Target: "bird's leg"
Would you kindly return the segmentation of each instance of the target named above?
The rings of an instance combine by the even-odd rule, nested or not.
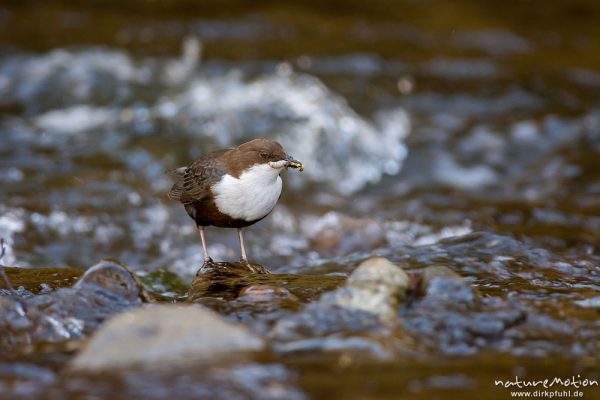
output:
[[[240,243],[241,257],[241,261],[247,264],[248,262],[245,249],[243,237],[241,228],[238,228],[238,234]]]
[[[210,263],[213,261],[209,256],[205,240],[204,231],[204,226],[197,226],[199,233],[203,250],[204,252],[204,264]]]

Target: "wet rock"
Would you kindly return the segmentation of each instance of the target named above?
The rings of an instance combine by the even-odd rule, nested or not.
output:
[[[371,250],[380,246],[386,243],[386,237],[384,229],[377,221],[367,218],[355,218],[335,212],[330,212],[319,218],[313,217],[307,217],[302,224],[302,229],[306,237],[310,238],[311,247],[323,256],[333,256],[346,255],[350,253],[358,251]]]
[[[267,268],[259,264],[238,262],[233,263],[223,262],[211,262],[203,265],[198,271],[194,280],[193,280],[189,298],[190,302],[202,297],[221,296],[230,299],[237,298],[242,289],[250,285],[254,282],[261,282],[270,272]]]
[[[26,315],[26,310],[24,302],[20,299],[11,297],[0,297],[0,319],[5,328],[14,332],[26,331],[32,327],[32,322]]]
[[[200,269],[189,291],[187,301],[201,305],[227,317],[231,320],[242,322],[256,332],[267,335],[273,325],[284,316],[288,315],[301,309],[303,303],[317,297],[320,292],[330,290],[340,284],[343,278],[338,276],[311,276],[287,274],[256,273],[257,267],[263,268],[262,272],[269,272],[263,267],[254,263],[252,271],[243,263],[210,263]]]
[[[34,386],[39,384],[44,385],[54,382],[56,379],[56,374],[50,369],[31,364],[21,363],[10,363],[0,362],[0,381],[7,379]]]
[[[336,331],[345,327],[350,330],[355,330],[359,331],[371,326],[376,327],[383,322],[392,322],[396,320],[396,308],[400,299],[405,295],[410,283],[408,275],[400,268],[383,258],[375,257],[364,261],[359,266],[349,277],[344,286],[321,296],[319,300],[308,304],[300,314],[292,316],[290,320],[283,321],[275,327],[274,334],[281,337],[295,337],[300,331],[321,334]],[[301,319],[304,323],[298,324]]]
[[[387,292],[395,296],[404,296],[409,286],[410,282],[409,277],[404,270],[382,257],[372,257],[362,262],[353,272],[348,278],[347,282],[347,286]]]
[[[420,278],[420,292],[425,294],[425,301],[429,302],[434,301],[448,302],[449,301],[471,305],[477,300],[477,294],[474,288],[470,285],[458,274],[447,267],[443,266],[431,266],[423,269]]]
[[[61,288],[47,294],[24,297],[0,297],[0,350],[7,350],[15,347],[43,342],[57,342],[80,338],[94,331],[108,317],[133,307],[141,306],[147,299],[147,295],[135,275],[124,266],[113,261],[102,261],[89,269],[72,288]]]
[[[297,301],[299,300],[290,291],[283,287],[270,284],[256,284],[243,288],[240,292],[239,300],[251,302],[269,302],[286,300]]]
[[[464,355],[473,354],[482,348],[507,347],[507,337],[504,333],[510,328],[524,321],[525,315],[520,306],[512,302],[496,298],[482,298],[474,288],[455,272],[444,266],[431,266],[424,269],[419,277],[420,292],[424,294],[423,298],[415,300],[402,316],[407,330],[413,334],[425,348],[453,355]]]
[[[148,290],[153,300],[160,301],[173,301],[186,300],[189,288],[189,283],[185,283],[178,275],[170,271],[161,268],[151,272],[143,271],[136,271],[136,274],[143,283],[144,287]]]
[[[385,341],[389,339],[407,340],[397,322],[397,308],[401,299],[405,296],[410,284],[410,279],[402,269],[383,258],[375,257],[364,261],[350,276],[344,286],[321,296],[316,302],[310,303],[299,313],[283,318],[274,327],[270,335],[278,342],[275,348],[282,352],[300,349],[343,350],[355,350],[366,351],[373,356],[380,358],[385,351],[379,351],[384,347],[388,352],[391,344]],[[353,340],[347,339],[353,337],[361,338]],[[357,342],[361,342],[359,346],[355,346]]]
[[[154,368],[180,363],[217,360],[226,356],[232,356],[239,352],[262,350],[264,341],[249,331],[243,326],[229,322],[207,309],[197,306],[154,305],[119,315],[107,322],[92,338],[88,344],[71,363],[71,368],[75,370],[108,370],[136,365]]]
[[[567,354],[578,357],[586,357],[591,354],[599,354],[600,344],[596,339],[598,335],[597,313],[592,313],[589,317],[595,322],[591,324],[584,324],[571,317],[561,316],[562,318],[545,314],[535,310],[530,310],[525,320],[505,333],[513,345],[508,349],[512,354],[540,357],[547,357],[553,355],[562,355]]]
[[[148,296],[139,278],[126,267],[118,262],[107,260],[99,263],[88,269],[74,287],[76,289],[80,289],[95,290],[99,288],[114,295],[130,301],[140,300],[138,299],[148,300]]]
[[[206,307],[231,320],[241,322],[262,335],[267,336],[275,324],[284,317],[301,310],[304,304],[316,299],[324,292],[330,291],[336,288],[346,280],[342,277],[335,275],[267,274],[250,274],[246,277],[235,281],[240,285],[233,291],[215,292],[211,294],[192,286],[188,300]]]
[[[349,277],[345,287],[324,295],[321,299],[334,305],[348,309],[365,311],[372,314],[382,321],[393,321],[396,317],[396,309],[400,299],[404,297],[410,285],[410,278],[403,270],[386,259],[379,257],[374,257],[362,262],[359,266]]]
[[[227,301],[227,305],[212,303],[200,300],[200,303],[227,315],[233,320],[241,322],[250,327],[253,331],[266,336],[272,327],[278,320],[284,316],[301,309],[302,305],[301,300],[280,283],[275,281],[271,283],[257,284],[253,284],[241,290],[240,295],[236,300]]]
[[[455,279],[459,281],[463,281],[462,277],[457,273],[445,266],[430,266],[423,269],[420,274],[421,278],[421,286],[422,292],[426,292],[432,281],[438,278],[450,278]]]

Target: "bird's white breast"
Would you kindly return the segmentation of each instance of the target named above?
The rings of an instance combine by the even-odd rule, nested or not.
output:
[[[212,187],[212,191],[215,198],[215,203],[219,211],[234,218],[241,219],[247,221],[253,221],[262,218],[272,211],[278,200],[282,189],[282,181],[279,175],[280,170],[273,168],[266,164],[258,164],[253,166],[244,172],[237,178],[228,174],[224,175],[220,181]]]

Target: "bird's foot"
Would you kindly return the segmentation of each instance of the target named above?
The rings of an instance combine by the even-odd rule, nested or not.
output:
[[[254,273],[261,273],[261,271],[255,267],[255,266],[251,264],[247,264],[249,269]]]
[[[248,268],[251,272],[256,273],[264,273],[264,267],[261,266],[257,264],[249,263],[248,259],[242,258],[240,260],[240,264],[241,264]]]
[[[210,257],[205,257],[204,261],[203,266],[208,265],[214,263],[213,259]]]
[[[256,272],[253,269],[252,265],[248,260],[247,258],[241,257],[239,263],[245,266],[253,272]]]
[[[245,266],[250,270],[253,272],[255,272],[253,266],[246,257],[241,257],[239,263]]]

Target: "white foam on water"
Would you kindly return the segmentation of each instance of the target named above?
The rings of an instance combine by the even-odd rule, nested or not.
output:
[[[339,193],[351,194],[380,179],[384,175],[398,172],[407,153],[403,140],[411,128],[407,113],[401,108],[379,111],[372,119],[359,115],[349,106],[344,98],[334,93],[315,77],[294,72],[290,64],[282,64],[269,74],[249,80],[239,71],[204,73],[198,69],[201,47],[197,40],[189,39],[184,42],[181,58],[163,60],[151,59],[132,60],[126,52],[104,48],[93,48],[81,50],[56,50],[43,55],[21,54],[0,61],[0,102],[15,102],[24,106],[32,117],[11,118],[2,122],[40,131],[44,135],[33,135],[35,142],[58,146],[68,138],[84,138],[88,149],[95,146],[110,154],[123,154],[128,137],[141,134],[157,134],[157,122],[176,134],[215,143],[215,147],[229,146],[257,137],[266,137],[279,140],[290,153],[302,161],[307,167],[304,174],[289,174],[289,184],[300,188],[308,181],[326,183]],[[145,97],[149,89],[155,93],[156,102],[132,103],[136,98]]]
[[[377,182],[384,173],[398,173],[407,152],[403,140],[410,130],[409,118],[402,108],[380,112],[372,122],[359,115],[349,107],[344,98],[333,93],[317,79],[311,76],[292,72],[283,74],[266,76],[247,82],[237,73],[232,73],[220,78],[200,79],[191,82],[189,90],[175,99],[169,99],[155,108],[157,113],[169,111],[162,116],[172,121],[190,135],[212,137],[221,145],[231,145],[257,136],[268,137],[280,141],[286,150],[306,165],[305,174],[313,181],[326,183],[341,193],[349,194],[359,190],[369,183]],[[299,177],[289,173],[293,185],[299,185]],[[173,102],[177,105],[178,113],[173,117]]]
[[[25,222],[26,214],[24,209],[20,208],[10,208],[0,204],[0,238],[4,239],[4,246],[5,254],[0,263],[11,266],[17,264],[17,259],[13,248],[14,246],[14,238],[16,234],[24,233],[25,227]]]
[[[441,183],[445,184],[452,187],[456,187],[467,190],[473,190],[482,188],[496,183],[499,178],[493,169],[486,165],[475,165],[468,167],[460,165],[448,154],[441,154],[435,161],[435,166],[434,170],[436,179]]]
[[[147,82],[150,77],[144,70],[136,66],[126,53],[102,48],[92,48],[80,51],[55,50],[43,55],[21,55],[8,58],[0,64],[0,92],[3,102],[19,102],[34,110],[54,108],[58,105],[67,105],[95,99],[102,99],[106,100],[126,97],[130,92],[130,84]]]
[[[92,231],[95,225],[92,218],[66,212],[62,210],[53,210],[48,214],[44,214],[36,212],[30,215],[30,220],[33,225],[40,230],[54,233],[64,237],[74,234],[84,234]]]
[[[49,111],[34,118],[34,124],[41,129],[54,133],[62,133],[72,135],[93,129],[111,127],[117,120],[117,113],[106,108],[98,107],[93,107],[86,105],[79,105],[62,109]]]

